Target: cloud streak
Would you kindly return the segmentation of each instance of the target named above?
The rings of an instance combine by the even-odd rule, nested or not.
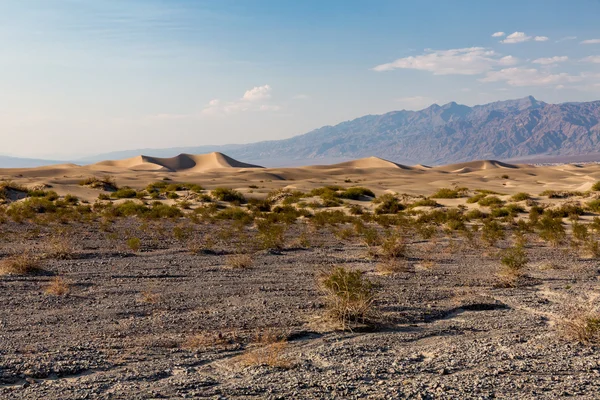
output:
[[[486,83],[495,82],[504,82],[513,87],[540,86],[554,86],[569,83],[575,83],[584,79],[580,76],[574,76],[567,73],[558,73],[554,74],[546,71],[541,71],[534,68],[523,68],[516,67],[512,68],[508,68],[497,71],[491,71],[487,73],[485,78],[479,80]]]
[[[506,56],[502,57],[492,50],[481,47],[472,47],[466,48],[443,50],[429,50],[424,54],[417,56],[412,56],[398,59],[392,62],[378,65],[371,69],[377,72],[391,71],[397,69],[412,69],[432,72],[435,75],[476,75],[484,73],[496,66],[506,66],[515,65],[518,61],[514,56]]]
[[[553,56],[555,57],[543,58],[539,58],[531,62],[534,63],[542,65],[550,65],[562,62],[564,62],[568,61],[568,56]]]

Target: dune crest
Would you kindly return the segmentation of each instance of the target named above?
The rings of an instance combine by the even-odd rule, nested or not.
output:
[[[342,168],[362,168],[366,169],[375,168],[391,168],[409,170],[414,169],[405,165],[394,163],[394,162],[377,157],[367,157],[369,158],[364,158],[332,165],[329,167]]]
[[[465,173],[483,170],[500,169],[518,169],[522,166],[502,162],[495,160],[479,160],[475,161],[446,165],[433,168],[442,171],[460,173]]]
[[[117,160],[103,161],[92,165],[92,167],[111,167],[129,169],[139,171],[154,171],[177,172],[181,171],[190,172],[200,172],[214,169],[227,168],[262,168],[264,167],[241,162],[221,153],[215,152],[201,155],[183,154],[169,158],[162,158],[142,155],[127,159],[121,160]]]

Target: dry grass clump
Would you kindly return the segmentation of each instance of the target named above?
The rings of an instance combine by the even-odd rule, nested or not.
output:
[[[73,258],[74,252],[75,252],[74,247],[72,243],[68,238],[55,236],[49,239],[46,244],[47,252],[45,255],[46,257],[51,258],[64,260]]]
[[[597,307],[594,307],[588,304],[579,304],[569,307],[564,318],[559,321],[558,327],[560,332],[566,339],[576,341],[583,344],[592,345],[600,344],[600,312]]]
[[[145,290],[140,293],[141,297],[140,301],[143,303],[150,304],[156,304],[161,300],[161,296],[160,293],[158,293],[152,290]]]
[[[27,253],[16,255],[14,255],[0,261],[0,275],[29,275],[38,273],[42,271],[40,264],[39,258]]]
[[[229,268],[242,269],[250,268],[253,264],[253,259],[251,255],[247,254],[233,254],[226,257],[226,264]]]
[[[63,278],[59,277],[54,277],[44,291],[44,293],[48,295],[59,296],[63,296],[69,293],[70,289],[69,285]]]
[[[238,336],[236,331],[226,333],[218,332],[203,332],[190,336],[183,342],[182,347],[193,350],[234,350],[239,348],[241,341]]]
[[[383,260],[376,265],[377,272],[383,275],[391,275],[403,272],[407,272],[410,270],[409,265],[406,259],[400,258],[389,258]]]
[[[499,277],[501,281],[501,285],[507,287],[513,287],[518,286],[519,282],[525,275],[524,270],[529,260],[522,245],[518,245],[501,251],[501,259],[502,267],[499,273]]]
[[[340,266],[336,267],[329,271],[321,273],[318,280],[319,287],[324,297],[328,314],[331,319],[340,323],[343,329],[348,328],[351,323],[366,323],[375,315],[375,303],[377,292],[377,286],[362,274],[362,272],[356,270],[352,271]]]
[[[288,348],[288,342],[278,334],[272,331],[267,331],[257,336],[253,344],[256,348],[249,350],[237,358],[241,365],[248,367],[255,366],[265,366],[273,368],[290,369],[293,365],[292,360],[285,354]]]

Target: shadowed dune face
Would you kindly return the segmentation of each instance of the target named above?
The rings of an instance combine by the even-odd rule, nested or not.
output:
[[[374,157],[335,164],[290,168],[265,168],[235,160],[219,152],[200,155],[183,154],[170,158],[140,156],[122,160],[106,161],[87,166],[79,166],[71,164],[25,169],[0,169],[0,180],[10,180],[29,187],[49,185],[61,195],[71,193],[91,202],[98,198],[98,190],[80,186],[79,182],[92,176],[112,175],[119,185],[142,189],[149,183],[161,180],[195,183],[210,189],[217,187],[231,187],[243,192],[251,190],[257,197],[279,188],[307,190],[326,185],[355,186],[366,186],[377,194],[394,192],[428,196],[438,189],[459,186],[474,189],[485,189],[507,194],[522,192],[537,194],[547,190],[588,190],[594,182],[600,181],[600,165],[593,164],[582,166],[535,166],[522,164],[514,165],[492,160],[483,160],[437,167],[417,165],[411,167]]]

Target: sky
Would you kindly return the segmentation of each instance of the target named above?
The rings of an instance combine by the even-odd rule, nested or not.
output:
[[[415,110],[452,101],[468,105],[529,96],[551,103],[600,100],[600,0],[528,0],[480,1],[452,0],[363,0],[17,0],[0,0],[0,154],[14,156],[71,159],[117,150],[243,143],[286,138],[365,115],[404,109]]]

